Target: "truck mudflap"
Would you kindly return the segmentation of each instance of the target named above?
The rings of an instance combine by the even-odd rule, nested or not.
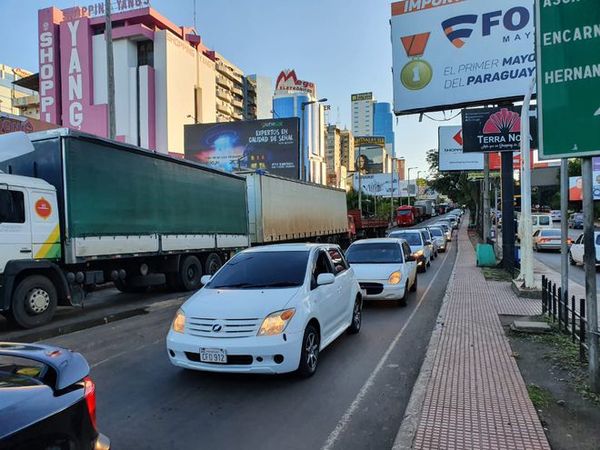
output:
[[[58,304],[62,306],[72,306],[71,291],[65,276],[60,268],[50,260],[13,260],[6,263],[2,284],[2,288],[0,291],[0,311],[8,311],[11,306],[11,299],[15,286],[15,281],[21,273],[42,274],[46,274],[52,281],[56,289],[58,297]]]

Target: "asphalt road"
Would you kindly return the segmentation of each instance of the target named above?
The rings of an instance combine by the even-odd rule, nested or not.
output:
[[[114,448],[137,449],[186,449],[195,448],[220,449],[246,448],[275,449],[384,449],[392,446],[422,362],[456,256],[454,244],[434,262],[426,274],[419,274],[419,285],[416,294],[412,294],[407,307],[401,308],[384,303],[367,304],[363,316],[363,327],[359,335],[343,335],[322,353],[318,371],[311,379],[301,380],[292,375],[278,376],[230,375],[187,371],[171,366],[167,358],[164,339],[174,313],[181,301],[173,300],[156,304],[148,314],[54,338],[50,342],[82,352],[92,367],[92,375],[97,385],[97,405],[99,429],[111,438]]]

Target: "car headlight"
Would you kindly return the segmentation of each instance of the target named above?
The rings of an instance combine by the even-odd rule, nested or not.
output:
[[[180,333],[184,333],[185,319],[185,315],[184,313],[180,308],[176,313],[172,323],[172,331]]]
[[[402,276],[401,272],[396,271],[391,274],[390,275],[388,279],[388,283],[394,285],[399,284],[402,278]]]
[[[295,308],[274,312],[270,314],[264,319],[262,324],[256,336],[267,336],[276,335],[281,333],[286,329],[287,325],[295,313]]]

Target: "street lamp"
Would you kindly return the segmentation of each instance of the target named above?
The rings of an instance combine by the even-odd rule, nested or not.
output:
[[[309,181],[305,178],[308,178],[308,171],[305,165],[304,150],[306,138],[304,132],[306,127],[304,114],[305,106],[317,103],[322,103],[327,101],[327,98],[321,98],[321,99],[304,102],[301,103],[301,113],[302,129],[300,134],[301,138],[300,152],[300,179],[304,181]]]
[[[409,207],[411,205],[410,194],[410,171],[413,170],[418,169],[418,167],[411,167],[407,169],[407,187],[408,199],[408,203]]]

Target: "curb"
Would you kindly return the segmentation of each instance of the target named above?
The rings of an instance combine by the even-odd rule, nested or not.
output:
[[[402,422],[393,444],[392,450],[405,450],[413,448],[413,443],[419,423],[427,390],[427,386],[430,380],[444,324],[449,299],[448,288],[443,298],[441,307],[427,349],[425,358],[423,362],[417,379],[415,383],[406,409],[403,417]],[[456,267],[456,262],[447,285],[450,288],[454,282]],[[460,256],[460,252],[457,244],[457,252],[456,261],[458,261]],[[456,241],[458,245],[458,234]]]

